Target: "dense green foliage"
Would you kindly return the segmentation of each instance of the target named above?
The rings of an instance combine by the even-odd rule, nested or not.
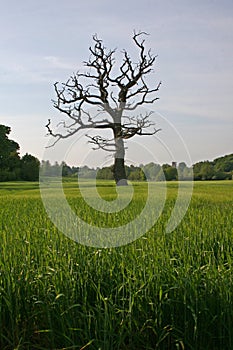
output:
[[[195,164],[194,167],[194,176],[196,180],[217,180],[232,179],[233,173],[233,154],[231,154],[221,157],[220,157],[211,162],[209,161],[200,162]]]
[[[39,176],[39,171],[40,163],[38,159],[31,155],[26,153],[21,159],[21,172],[20,176],[22,180],[29,181],[33,181],[38,180]]]
[[[0,125],[0,181],[24,180],[27,181],[34,181],[38,180],[39,176],[39,169],[40,163],[38,159],[31,155],[26,153],[20,160],[19,152],[19,148],[20,150],[19,144],[12,140],[7,137],[11,131],[10,127],[4,125]]]
[[[19,178],[20,172],[20,158],[18,153],[19,149],[19,144],[14,141],[8,138],[8,134],[9,135],[11,130],[10,127],[8,127],[4,125],[0,125],[0,181],[10,180],[14,180],[18,178]]]
[[[145,236],[126,246],[109,249],[98,249],[82,246],[67,238],[55,228],[47,216],[42,204],[38,189],[38,183],[1,183],[0,224],[0,349],[34,349],[147,350],[151,349],[170,350],[212,350],[233,349],[233,301],[232,297],[233,229],[233,182],[229,181],[196,182],[193,197],[186,215],[176,230],[166,234],[164,229],[175,201],[177,192],[177,182],[169,182],[166,205],[163,214],[153,228]],[[92,220],[76,187],[76,182],[64,182],[66,194],[70,204],[85,220]],[[108,200],[115,197],[115,186],[112,181],[99,183],[98,190],[102,197]],[[146,197],[146,183],[137,183],[135,203],[133,207],[136,212],[140,209],[142,199]],[[102,224],[102,216],[95,215],[96,224]]]

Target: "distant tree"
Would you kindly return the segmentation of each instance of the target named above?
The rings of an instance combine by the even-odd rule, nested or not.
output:
[[[193,176],[192,167],[188,167],[185,162],[182,162],[178,164],[178,168],[179,180],[193,180]]]
[[[179,179],[182,180],[184,179],[184,174],[185,170],[187,167],[185,162],[182,162],[178,164]]]
[[[99,179],[112,180],[114,179],[112,169],[112,167],[103,167],[102,169],[98,169],[96,178]]]
[[[231,179],[232,177],[232,175],[228,173],[220,171],[215,171],[213,176],[212,179],[215,180],[224,180]]]
[[[39,178],[39,173],[40,161],[35,157],[27,153],[21,158],[21,179],[27,181],[37,181]]]
[[[56,178],[56,176],[59,172],[61,167],[60,166],[58,162],[59,161],[55,161],[55,163],[51,166],[50,173],[51,176],[55,176]]]
[[[72,168],[69,166],[64,162],[61,163],[62,169],[62,176],[67,177],[67,176],[71,176],[73,173]]]
[[[178,180],[177,179],[177,170],[176,168],[171,166],[168,164],[164,164],[162,167],[166,181]]]
[[[185,162],[182,162],[178,164],[178,167],[179,171],[183,172],[185,169],[187,167]]]
[[[78,175],[81,177],[79,178],[92,179],[96,177],[97,170],[96,172],[96,170],[85,165],[85,166],[79,168]]]
[[[130,180],[135,181],[145,181],[146,179],[146,177],[142,169],[143,168],[133,166],[132,164],[129,168],[128,166],[128,174],[127,178]]]
[[[233,154],[232,154],[222,157],[218,158],[213,161],[213,165],[216,172],[223,172],[227,173],[233,171]]]
[[[186,180],[187,182],[187,180],[192,181],[193,179],[193,168],[191,167],[187,167],[187,166],[183,169],[182,180]]]
[[[211,180],[214,175],[214,168],[212,164],[210,163],[212,162],[207,161],[206,163],[205,161],[201,169],[202,175],[202,180]]]
[[[202,180],[202,177],[201,170],[203,162],[197,162],[199,163],[195,163],[193,167],[194,171],[194,180]]]
[[[72,166],[71,168],[72,172],[72,176],[77,176],[79,171],[79,167],[75,166]]]
[[[161,166],[152,162],[150,163],[149,163],[142,167],[143,170],[147,179],[147,180],[151,180],[152,181],[156,180],[157,177],[161,169]]]
[[[213,164],[209,161],[201,161],[203,162],[199,162],[195,164],[194,165],[194,179],[197,180],[210,180],[213,178],[214,174],[214,168]]]
[[[20,174],[20,165],[19,148],[20,148],[18,143],[8,138],[8,136],[11,132],[11,128],[7,126],[3,125],[0,125],[0,177],[0,181],[16,180],[19,178]]]
[[[165,179],[164,170],[163,172],[162,166],[156,176],[155,181],[164,181]]]
[[[101,41],[97,36],[93,36],[94,46],[89,48],[91,55],[89,61],[83,63],[89,70],[83,73],[79,72],[71,76],[69,80],[61,85],[55,83],[56,102],[54,100],[54,107],[66,117],[68,118],[68,122],[63,121],[60,125],[63,130],[55,133],[52,129],[50,119],[46,126],[49,134],[55,138],[54,144],[60,140],[67,138],[84,129],[89,130],[110,130],[112,134],[112,138],[106,138],[100,135],[93,136],[87,135],[94,149],[101,149],[107,151],[114,152],[114,159],[113,174],[117,185],[127,185],[125,166],[125,141],[137,135],[152,135],[159,131],[154,128],[154,124],[150,119],[151,113],[137,114],[137,108],[145,104],[152,104],[158,99],[155,95],[159,89],[160,83],[150,88],[147,83],[145,78],[152,70],[156,56],[152,55],[150,50],[146,53],[145,44],[143,37],[146,33],[141,32],[133,34],[133,41],[139,52],[139,57],[136,63],[132,60],[127,51],[123,51],[123,59],[117,74],[114,55],[116,50],[112,50],[108,51]],[[86,108],[94,106],[98,108],[98,113],[90,111]],[[134,117],[129,113],[135,111]]]
[[[52,166],[49,160],[42,160],[41,165],[41,170],[40,170],[44,177],[45,176],[51,176],[51,168]]]

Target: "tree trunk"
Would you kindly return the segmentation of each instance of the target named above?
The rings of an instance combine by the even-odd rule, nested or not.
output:
[[[122,138],[115,138],[116,153],[115,154],[115,160],[113,168],[113,173],[115,181],[118,187],[119,186],[126,186],[128,185],[126,175],[124,160],[125,154],[124,142]]]

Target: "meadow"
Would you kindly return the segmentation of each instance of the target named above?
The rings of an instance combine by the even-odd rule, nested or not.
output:
[[[162,214],[152,228],[143,236],[130,244],[114,248],[97,248],[81,245],[67,237],[55,227],[48,217],[41,200],[38,183],[20,182],[0,183],[0,349],[33,349],[148,350],[152,349],[171,350],[214,350],[233,349],[233,274],[232,270],[233,256],[233,181],[195,182],[192,200],[185,216],[179,226],[172,233],[166,233],[165,228],[177,196],[177,182],[167,183],[168,190],[165,206]],[[74,181],[66,181],[64,185],[67,199],[76,212],[86,220],[92,221],[94,216],[97,225],[103,225],[106,216],[95,214],[84,202]],[[136,216],[140,212],[146,192],[146,183],[137,183],[135,187],[136,191],[130,210]],[[99,194],[108,201],[116,197],[113,183],[100,181],[98,187]],[[117,224],[115,214],[106,215],[113,225]],[[128,214],[124,217],[118,217],[118,224],[128,219]]]

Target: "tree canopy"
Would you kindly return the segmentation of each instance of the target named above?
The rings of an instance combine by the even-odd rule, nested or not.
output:
[[[14,180],[18,178],[19,176],[20,170],[20,166],[19,147],[18,143],[12,140],[8,137],[11,131],[10,127],[4,125],[0,125],[0,170],[1,168],[0,176],[0,180],[3,181],[10,179],[10,180]]]
[[[40,163],[38,159],[31,155],[27,154],[20,158],[19,153],[20,147],[18,143],[12,140],[8,137],[12,129],[8,126],[0,125],[0,181],[26,180],[30,181],[34,181],[38,180],[39,176],[39,169]]]

